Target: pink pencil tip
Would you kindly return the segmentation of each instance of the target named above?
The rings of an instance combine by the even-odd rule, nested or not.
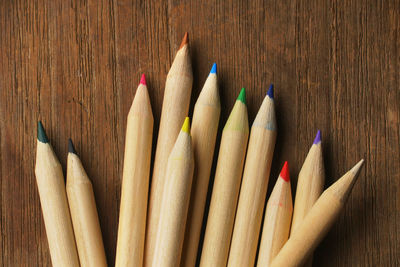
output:
[[[288,162],[286,160],[284,164],[284,165],[281,171],[280,175],[282,178],[283,179],[287,182],[289,182],[290,179],[289,172]]]
[[[140,82],[140,84],[146,85],[146,83],[145,74],[142,74]]]

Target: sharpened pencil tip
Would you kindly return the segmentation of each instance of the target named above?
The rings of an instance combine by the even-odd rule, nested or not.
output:
[[[237,99],[238,100],[245,104],[246,106],[246,95],[245,88],[242,88]]]
[[[72,141],[70,137],[68,140],[68,152],[70,153],[77,154]]]
[[[217,74],[217,65],[218,64],[214,63],[210,72],[210,74]]]
[[[272,99],[274,99],[274,88],[273,84],[271,84],[267,93],[268,96]]]
[[[147,85],[146,82],[145,74],[143,73],[140,80],[140,84]]]
[[[186,117],[181,130],[184,132],[188,133],[189,135],[190,133],[190,121],[189,117]]]
[[[319,144],[321,141],[321,132],[322,131],[318,130],[315,138],[313,144]]]
[[[37,137],[40,142],[44,143],[48,143],[48,139],[43,126],[41,121],[38,121]]]
[[[182,40],[181,44],[179,48],[180,50],[184,45],[188,44],[189,40],[188,32],[186,32]]]
[[[287,182],[289,182],[290,179],[289,172],[288,162],[286,160],[284,164],[284,165],[281,171],[280,175],[284,181],[285,180]]]
[[[355,174],[356,175],[357,175],[364,163],[364,159],[361,159],[351,170],[351,172]]]

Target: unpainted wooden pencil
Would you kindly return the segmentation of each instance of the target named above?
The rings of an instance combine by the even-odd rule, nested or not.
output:
[[[218,89],[217,72],[217,66],[215,62],[200,94],[194,108],[193,119],[191,130],[193,148],[195,160],[195,165],[190,203],[187,220],[185,238],[182,255],[181,266],[185,266],[190,267],[195,266],[199,242],[207,193],[216,139],[221,108]]]
[[[121,193],[121,197],[119,221],[115,266],[119,267],[138,266],[142,266],[143,261],[148,195],[150,168],[151,153],[154,121],[146,83],[145,75],[143,73],[128,115],[127,121],[124,162]]]
[[[227,262],[237,204],[238,197],[242,175],[243,167],[249,132],[248,118],[245,94],[245,90],[243,87],[238,98],[225,125],[222,135],[212,196],[207,222],[200,264],[201,267],[216,266],[226,266]]]
[[[165,183],[165,176],[168,158],[174,144],[178,135],[183,122],[188,113],[193,79],[191,63],[189,52],[188,33],[186,33],[183,39],[167,77],[164,94],[156,151],[150,192],[147,221],[144,262],[144,266],[152,266],[151,261],[153,257],[155,246],[155,240],[159,221],[163,190]]]
[[[96,267],[106,267],[107,263],[106,258],[99,221],[92,184],[87,175],[84,169],[80,159],[77,154],[71,139],[69,139],[68,149],[67,174],[66,189],[77,246],[79,258],[81,266]]]
[[[154,256],[152,263],[152,267],[174,267],[179,266],[181,257],[182,247],[184,239],[186,221],[191,189],[194,167],[194,157],[192,147],[190,132],[190,127],[189,118],[186,118],[179,135],[169,157],[166,173],[166,181],[163,193],[160,220],[158,226]]]
[[[277,180],[267,204],[264,218],[264,222],[259,253],[257,264],[258,267],[262,267],[269,266],[272,260],[288,239],[292,215],[293,208],[291,191],[289,171],[288,163],[286,161]]]

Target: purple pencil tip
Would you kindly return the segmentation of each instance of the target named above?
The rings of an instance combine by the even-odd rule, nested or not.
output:
[[[321,142],[321,132],[319,129],[314,140],[313,144],[317,144]]]

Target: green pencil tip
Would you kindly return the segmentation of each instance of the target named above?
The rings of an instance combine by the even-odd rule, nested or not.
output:
[[[48,143],[48,139],[45,132],[44,128],[41,121],[38,122],[37,136],[38,140],[43,143]]]
[[[246,104],[246,95],[245,88],[242,88],[237,99],[238,100],[245,104]]]

